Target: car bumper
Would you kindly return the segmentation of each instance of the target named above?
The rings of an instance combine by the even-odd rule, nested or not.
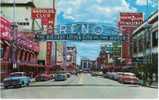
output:
[[[63,81],[67,79],[64,78],[55,78],[55,81]]]
[[[130,81],[132,80],[128,81],[123,81],[124,83],[129,84],[138,84],[138,82],[134,81]]]
[[[16,82],[12,82],[8,83],[3,83],[3,86],[6,87],[16,86],[20,86],[21,85],[20,82],[14,83]]]

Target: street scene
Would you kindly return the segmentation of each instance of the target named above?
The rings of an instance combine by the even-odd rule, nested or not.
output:
[[[158,98],[158,0],[1,0],[0,13],[0,69],[1,67],[0,80],[1,98],[5,99],[7,98],[18,99],[41,98],[116,98],[123,98],[127,99],[136,98],[142,98],[154,99]]]
[[[52,80],[44,82],[39,82],[31,83],[33,84],[29,87],[26,87],[18,89],[12,89],[6,90],[4,89],[2,93],[2,98],[22,98],[20,99],[27,98],[153,98],[157,97],[157,89],[148,88],[146,87],[142,87],[137,85],[121,84],[116,81],[111,80],[100,77],[92,77],[91,75],[87,74],[82,74],[77,77],[78,76],[71,76],[68,80],[64,81],[54,82],[56,81]]]

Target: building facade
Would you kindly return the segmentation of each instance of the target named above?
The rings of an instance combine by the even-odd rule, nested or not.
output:
[[[132,40],[131,42],[132,34],[133,30],[141,24],[143,23],[144,17],[143,19],[143,15],[142,13],[128,12],[121,12],[120,14],[119,23],[118,21],[118,26],[121,31],[123,36],[126,37],[126,41],[123,41],[122,44],[122,60],[124,61],[125,65],[131,65],[132,63],[132,57],[131,48],[131,44]]]
[[[39,45],[38,43],[33,41],[28,38],[22,33],[17,31],[16,33],[16,37],[15,44],[12,44],[13,40],[13,31],[11,29],[11,25],[12,23],[7,19],[1,16],[0,19],[1,24],[0,31],[1,29],[0,36],[0,44],[1,56],[0,60],[1,70],[1,79],[2,79],[7,76],[10,72],[16,71],[20,71],[31,72],[35,74],[39,73],[38,72],[38,68],[40,67],[37,63],[37,57],[39,53]],[[13,66],[13,59],[16,61],[17,66]],[[16,48],[14,52],[13,53],[13,48]],[[13,58],[13,54],[14,54],[14,58]]]
[[[110,71],[119,68],[121,65],[121,58],[120,60],[121,56],[121,50],[122,48],[121,43],[117,42],[112,42],[114,43],[110,43],[103,46],[101,46],[101,48],[99,56],[97,59],[97,65],[100,66],[101,69],[104,70]]]
[[[98,70],[98,68],[96,60],[91,60],[86,58],[82,58],[81,61],[79,69],[85,71]]]
[[[36,20],[32,19],[31,14],[32,8],[36,8],[35,4],[34,4],[33,0],[15,0],[15,9],[13,4],[14,2],[14,0],[1,0],[1,15],[10,20],[16,22],[18,26],[18,30],[19,32],[23,32],[25,35],[26,36],[30,38],[31,39],[33,39],[34,36],[33,32],[38,32],[42,30],[42,28],[41,21],[37,19]]]
[[[76,60],[77,54],[76,56],[77,52],[76,47],[74,47],[68,46],[66,49],[66,55],[65,53],[66,57],[66,70],[70,72],[75,71],[76,67]],[[65,67],[65,66],[64,65],[64,67]]]
[[[141,77],[144,77],[145,75],[151,79],[154,79],[154,81],[157,81],[158,77],[157,78],[158,74],[158,11],[157,11],[151,15],[148,19],[144,21],[144,23],[139,26],[139,27],[134,30],[132,35],[133,35],[132,39],[133,43],[132,45],[133,49],[133,62],[135,66],[139,69],[139,73]]]
[[[34,4],[33,0],[15,0],[15,2],[12,0],[1,0],[1,7],[0,11],[1,15],[1,40],[1,54],[2,52],[1,60],[2,70],[1,72],[2,76],[6,76],[7,75],[11,72],[14,71],[18,71],[31,72],[35,75],[43,70],[44,70],[44,66],[39,65],[38,62],[38,57],[40,49],[39,44],[34,38],[36,31],[40,31],[42,26],[41,27],[40,21],[36,20],[33,20],[31,17],[31,12],[32,8],[35,8],[35,4]],[[14,34],[13,36],[14,31],[12,30],[12,26],[13,22],[16,23],[17,27],[16,31],[15,32],[15,37],[13,40]],[[16,63],[16,66],[13,66],[13,59],[14,59]],[[12,41],[15,41],[15,44],[13,45]],[[14,52],[13,52],[13,48],[15,48]],[[13,53],[14,55],[15,57],[13,58]],[[14,3],[15,5],[15,6],[13,5]],[[9,38],[10,36],[10,40]]]

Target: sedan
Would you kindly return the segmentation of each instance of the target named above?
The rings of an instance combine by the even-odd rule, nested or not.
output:
[[[55,78],[54,76],[55,81],[65,81],[67,79],[67,75],[64,73],[59,73],[55,74]]]
[[[138,84],[139,83],[139,79],[134,75],[136,74],[130,73],[124,73],[123,75],[119,77],[119,82],[122,83],[134,84]]]
[[[47,81],[52,79],[52,76],[47,74],[40,74],[36,76],[35,79],[37,81]]]
[[[3,82],[4,88],[13,87],[18,87],[29,86],[31,82],[31,78],[27,76],[25,72],[14,72],[12,73],[8,76],[8,77],[3,80]]]

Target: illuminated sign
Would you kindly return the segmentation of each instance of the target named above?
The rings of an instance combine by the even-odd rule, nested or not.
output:
[[[54,18],[54,16],[55,10],[50,8],[33,8],[32,11],[32,17],[33,19],[37,19],[40,18],[38,19],[47,18],[45,19],[50,18]]]
[[[121,34],[121,31],[118,29],[119,28],[113,25],[111,25],[107,23],[94,23],[80,22],[76,22],[78,23],[73,23],[61,25],[57,25],[55,28],[55,33],[60,34]]]
[[[40,41],[42,41],[51,40],[49,41],[54,40],[73,40],[77,41],[92,40],[97,40],[112,41],[124,41],[128,38],[122,36],[116,35],[104,35],[90,34],[44,34],[46,35],[42,34],[39,34],[34,37]]]
[[[124,33],[131,33],[135,28],[143,23],[144,18],[143,17],[143,13],[135,13],[125,12],[121,12],[120,15],[120,21],[118,23],[120,30]]]
[[[51,59],[52,47],[52,43],[53,42],[49,41],[47,43],[47,48],[46,61],[46,65],[50,65],[52,60]]]

